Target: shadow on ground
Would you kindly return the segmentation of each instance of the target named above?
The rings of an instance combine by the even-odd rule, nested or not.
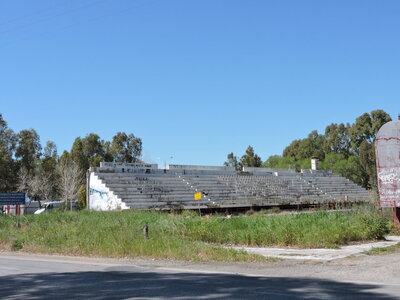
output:
[[[127,272],[111,270],[104,272],[45,273],[9,275],[0,277],[0,298],[27,299],[114,299],[131,298],[171,298],[180,299],[199,298],[216,299],[341,299],[396,299],[391,296],[382,294],[378,290],[380,285],[343,283],[330,280],[324,280],[301,278],[251,277],[239,275],[182,273]]]

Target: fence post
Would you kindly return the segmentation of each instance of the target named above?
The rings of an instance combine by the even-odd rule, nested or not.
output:
[[[143,227],[143,235],[145,240],[149,239],[148,238],[149,229],[148,228],[148,224],[145,224]]]

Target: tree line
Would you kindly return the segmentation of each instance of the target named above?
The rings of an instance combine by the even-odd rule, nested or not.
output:
[[[70,150],[58,155],[56,144],[49,140],[42,146],[39,135],[34,129],[26,129],[16,133],[9,127],[0,112],[0,192],[10,192],[17,191],[26,192],[30,198],[39,200],[62,199],[67,203],[79,195],[80,205],[84,206],[86,189],[85,174],[89,167],[97,167],[101,161],[112,162],[141,162],[142,140],[133,134],[122,132],[115,133],[111,141],[102,140],[96,133],[91,133],[83,137],[77,137]],[[329,124],[322,135],[315,130],[310,132],[306,138],[292,141],[283,151],[282,155],[273,155],[263,162],[250,145],[239,159],[234,153],[229,153],[224,165],[233,167],[238,170],[245,167],[289,168],[298,170],[310,168],[310,159],[313,155],[319,158],[321,169],[330,170],[352,180],[366,188],[376,188],[377,183],[376,174],[374,143],[376,134],[380,127],[387,122],[391,121],[391,117],[384,110],[375,110],[369,113],[365,113],[360,116],[352,123]]]
[[[320,134],[315,130],[311,131],[306,138],[294,140],[284,149],[282,155],[273,155],[263,162],[261,158],[255,153],[253,147],[249,146],[244,154],[240,159],[233,153],[227,154],[227,160],[223,165],[235,167],[238,171],[242,167],[290,168],[298,170],[310,168],[310,158],[314,156],[319,158],[320,164],[320,169],[331,170],[335,173],[339,174],[368,189],[376,189],[377,183],[375,160],[375,152],[374,145],[376,134],[382,125],[392,120],[389,114],[382,110],[375,110],[369,113],[365,113],[358,117],[352,124],[348,123],[333,123],[325,127],[325,132]]]
[[[53,141],[48,141],[42,146],[39,135],[34,129],[26,129],[16,133],[10,128],[0,112],[0,192],[25,192],[31,199],[38,200],[62,199],[67,203],[79,197],[79,203],[82,208],[85,204],[86,190],[86,179],[85,175],[88,168],[99,166],[100,161],[113,162],[125,162],[132,163],[141,161],[142,145],[141,139],[132,134],[128,134],[124,132],[119,132],[114,135],[111,141],[102,140],[97,134],[91,133],[82,138],[76,137],[70,151],[65,151],[59,156],[56,145]]]

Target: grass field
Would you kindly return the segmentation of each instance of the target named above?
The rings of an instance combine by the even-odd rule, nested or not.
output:
[[[390,231],[390,223],[371,209],[358,209],[350,212],[327,212],[303,213],[292,215],[282,215],[266,216],[261,214],[253,216],[237,216],[229,219],[220,216],[200,217],[189,212],[181,214],[170,214],[158,212],[125,211],[121,212],[54,212],[42,215],[31,215],[16,217],[0,216],[0,249],[17,250],[44,253],[54,253],[74,255],[120,257],[144,257],[201,261],[215,260],[220,261],[256,261],[265,259],[261,257],[220,247],[224,245],[272,246],[315,247],[334,247],[355,241],[380,239]],[[149,233],[148,239],[144,239],[143,228],[148,223]]]

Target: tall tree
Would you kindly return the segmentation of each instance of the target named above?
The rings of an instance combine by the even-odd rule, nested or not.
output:
[[[240,162],[243,167],[260,167],[262,166],[262,162],[261,157],[260,158],[257,154],[256,155],[252,146],[248,146],[245,153],[241,158]]]
[[[298,140],[293,140],[283,151],[283,157],[290,157],[294,159],[294,160],[298,160],[301,159],[300,150],[302,140],[296,139]]]
[[[97,134],[91,133],[83,138],[77,137],[74,142],[70,154],[70,159],[77,163],[82,173],[84,173],[91,167],[98,167],[101,161],[104,161],[105,157],[104,143]]]
[[[350,154],[351,148],[351,140],[349,132],[350,125],[348,124],[345,125],[342,123],[338,124],[331,124],[326,127],[324,140],[323,147],[325,154],[331,153],[335,153],[342,154],[347,158]]]
[[[371,129],[373,137],[373,141],[375,141],[376,135],[380,128],[386,123],[390,121],[392,121],[392,119],[389,114],[382,110],[375,110],[370,113],[371,119]]]
[[[69,153],[64,152],[62,156],[64,160],[65,159],[68,160],[70,159],[76,162],[82,172],[86,171],[89,168],[90,164],[89,159],[85,154],[82,140],[79,136],[74,141],[73,145],[71,149],[71,152]]]
[[[288,146],[284,149],[283,154],[284,157],[293,157],[296,161],[300,160],[309,159],[313,156],[317,156],[319,159],[323,159],[325,154],[323,150],[324,136],[319,134],[316,130],[309,133],[307,138],[299,140],[295,140]]]
[[[321,169],[330,170],[337,174],[339,174],[353,181],[360,185],[363,183],[361,179],[362,175],[361,174],[361,170],[358,156],[352,155],[348,157],[342,154],[338,153],[327,153],[323,162],[322,160],[319,165]]]
[[[57,161],[58,161],[57,148],[54,142],[50,141],[48,141],[45,146],[42,159],[41,166],[45,173],[49,173],[47,174],[52,175],[55,173],[56,169]]]
[[[45,200],[49,200],[49,199],[57,194],[57,183],[58,179],[57,168],[57,163],[58,159],[57,148],[54,142],[48,141],[44,149],[40,167],[38,172],[39,174],[39,182],[41,182],[42,189],[40,191],[41,195]]]
[[[142,143],[141,139],[136,137],[132,134],[127,135],[125,132],[118,132],[113,138],[111,146],[111,150],[113,157],[116,162],[123,162],[132,163],[139,162],[142,150]]]
[[[376,178],[374,144],[376,134],[383,124],[391,121],[391,117],[383,110],[375,110],[369,113],[365,113],[358,117],[352,125],[348,124],[332,124],[327,126],[324,135],[320,135],[315,131],[309,134],[307,138],[299,140],[295,140],[283,150],[283,158],[290,158],[295,161],[296,169],[307,164],[306,160],[315,155],[320,158],[320,166],[324,169],[330,169],[346,177],[367,188],[376,188]],[[274,157],[270,157],[264,164],[264,166],[277,165],[281,159]]]
[[[224,166],[233,167],[236,171],[240,171],[242,167],[241,163],[238,160],[236,155],[232,152],[227,155],[227,160],[228,161],[224,162]]]
[[[382,110],[375,110],[370,113],[365,113],[356,119],[356,121],[350,129],[350,133],[353,151],[359,158],[360,174],[360,181],[362,186],[366,188],[376,188],[377,184],[375,160],[375,155],[374,144],[377,133],[381,126],[390,121],[392,117]]]
[[[108,162],[112,162],[114,160],[113,157],[113,153],[110,141],[105,141],[103,142],[104,154],[104,161]]]
[[[359,151],[360,177],[362,186],[366,188],[377,188],[377,179],[375,159],[375,150],[374,145],[367,141],[364,141],[360,144]]]
[[[28,130],[23,130],[18,133],[17,138],[17,143],[15,155],[19,160],[19,166],[25,168],[28,172],[32,172],[35,168],[38,161],[41,155],[41,147],[39,135],[37,133],[33,128]]]
[[[390,121],[392,117],[382,110],[375,110],[370,113],[365,113],[356,119],[356,121],[349,130],[350,135],[351,139],[352,147],[354,153],[359,154],[359,148],[362,142],[365,141],[374,144],[376,134],[382,125]]]
[[[293,157],[284,157],[277,155],[272,155],[262,164],[266,168],[274,168],[293,169],[299,169],[300,167]]]
[[[0,192],[5,192],[12,191],[16,187],[17,181],[16,166],[14,162],[13,158],[15,147],[16,138],[14,132],[8,128],[7,123],[0,113]]]
[[[90,167],[97,167],[101,161],[103,161],[105,154],[104,147],[104,143],[97,134],[93,133],[89,133],[86,137],[82,139],[83,152],[88,161]]]

